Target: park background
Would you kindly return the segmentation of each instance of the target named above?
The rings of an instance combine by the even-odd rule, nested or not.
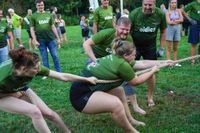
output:
[[[157,82],[156,83],[156,88],[154,92],[154,98],[156,106],[152,108],[147,108],[147,89],[145,85],[136,86],[136,89],[139,105],[147,111],[147,115],[142,116],[132,111],[131,105],[130,108],[133,116],[138,120],[144,121],[147,125],[144,127],[136,126],[134,127],[142,133],[200,133],[200,63],[192,66],[190,62],[184,62],[181,67],[165,68],[161,69],[156,75]],[[62,117],[65,122],[71,129],[73,133],[123,133],[123,130],[120,128],[113,122],[109,113],[93,115],[82,114],[73,109],[69,100],[69,90],[71,83],[67,83],[48,78],[42,81],[42,77],[36,77],[30,85],[31,88],[54,110]],[[66,23],[68,20],[68,16],[75,20],[66,26],[68,42],[63,44],[60,50],[58,48],[58,53],[61,65],[62,71],[75,74],[79,74],[82,69],[85,65],[87,58],[83,51],[82,45],[81,30],[75,21],[79,21],[79,15],[83,13],[87,14],[88,5],[87,1],[74,1],[60,0],[55,1],[46,0],[47,7],[57,6],[61,14],[66,17]],[[30,119],[24,116],[9,114],[11,113],[0,112],[0,133],[36,133]],[[3,0],[3,3],[0,3],[0,7],[6,10],[10,7],[14,8],[18,14],[22,15],[22,16],[26,14],[26,9],[30,8],[30,4],[34,11],[34,4],[32,0],[19,0],[13,1],[7,0]],[[182,38],[178,51],[178,59],[185,58],[191,55],[189,53],[190,46],[187,42],[187,36]],[[22,35],[23,43],[28,49],[28,36],[25,30],[23,30]],[[50,123],[48,123],[53,133],[61,133]],[[135,0],[135,5],[139,4],[140,1]],[[168,94],[169,91],[174,91],[173,95]],[[53,64],[50,57],[51,67],[53,70]],[[75,2],[82,2],[77,5],[76,6]],[[163,56],[161,60],[166,59]],[[35,52],[40,53],[36,49]],[[70,17],[70,10],[72,14]]]

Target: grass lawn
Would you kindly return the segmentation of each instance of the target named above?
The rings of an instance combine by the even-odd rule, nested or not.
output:
[[[161,69],[156,75],[157,80],[154,95],[156,106],[152,108],[147,108],[147,90],[146,85],[137,86],[136,89],[139,105],[147,111],[147,116],[142,116],[131,111],[133,116],[138,120],[144,121],[147,125],[144,127],[134,127],[142,133],[200,133],[200,65],[191,66],[191,62],[182,62],[182,67],[166,68]],[[50,107],[57,112],[64,120],[74,133],[121,133],[125,132],[113,122],[109,113],[93,115],[88,115],[77,112],[72,107],[69,100],[69,90],[71,83],[66,83],[52,79],[41,80],[41,77],[36,77],[30,85],[30,86],[47,104]],[[67,27],[68,39],[69,40],[67,44],[63,44],[61,49],[58,50],[62,71],[75,74],[79,74],[80,70],[84,67],[87,57],[83,52],[81,45],[82,40],[79,26],[74,26],[70,27]],[[0,123],[0,133],[36,133],[31,122],[31,119],[24,116],[1,112],[0,115],[1,122]],[[183,37],[179,45],[178,58],[184,58],[189,56],[189,51],[190,47],[187,42],[187,37]],[[23,42],[28,47],[27,33],[23,30]],[[50,123],[48,123],[53,133],[61,133]],[[174,90],[174,95],[169,97],[168,93],[169,90]],[[53,64],[50,56],[51,67],[53,70]],[[164,57],[160,59],[166,59]]]

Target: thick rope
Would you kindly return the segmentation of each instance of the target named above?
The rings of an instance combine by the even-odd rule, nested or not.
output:
[[[200,58],[200,55],[195,55],[197,56],[193,56],[185,58],[175,61],[175,63],[180,63],[194,59],[199,58]],[[96,83],[111,83],[116,82],[121,80],[122,79],[117,79],[115,80],[97,80]],[[152,68],[149,68],[144,70],[138,71],[136,72],[136,76],[143,74],[152,70]],[[164,63],[157,66],[159,68],[163,68],[169,65],[165,63]]]
[[[197,56],[193,56],[185,58],[178,60],[177,60],[173,63],[181,63],[187,61],[192,60],[196,58],[200,58],[200,55],[195,55]],[[153,69],[151,68],[146,69],[141,71],[136,72],[136,75],[140,75],[150,71]],[[167,64],[162,64],[158,66],[158,68],[162,68],[168,66]]]

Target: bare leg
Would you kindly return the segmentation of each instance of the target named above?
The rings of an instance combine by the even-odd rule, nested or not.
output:
[[[31,89],[28,89],[26,92],[27,95],[31,98],[31,102],[37,106],[41,111],[44,117],[49,119],[51,121],[60,129],[65,133],[71,133],[71,132],[67,126],[65,125],[63,121],[58,114],[49,108]]]
[[[132,116],[129,109],[126,98],[124,90],[122,87],[118,87],[118,88],[110,90],[109,93],[118,97],[119,97],[122,102],[123,105],[126,113],[126,115],[128,119],[131,123],[132,124],[140,126],[140,125],[143,126],[145,125],[145,123],[135,120]]]
[[[155,82],[156,78],[155,80],[155,75],[152,76],[146,81],[148,90],[148,106],[151,107],[155,105],[155,104],[153,100],[153,91],[155,87]]]
[[[32,44],[32,40],[33,39],[29,38],[29,49],[32,50],[33,48]]]
[[[196,46],[198,45],[194,44],[191,44],[191,47],[190,52],[191,56],[195,56],[196,52]],[[191,61],[193,65],[195,63],[195,59],[194,59]]]
[[[108,112],[112,113],[112,117],[115,122],[127,132],[130,133],[138,133],[138,131],[132,127],[132,126],[129,122],[126,116],[126,114],[122,103],[118,97],[117,99],[117,97],[107,93],[99,91],[97,91],[93,93],[89,99],[88,102],[82,112],[85,113],[91,114],[95,114],[99,113]],[[106,101],[107,102],[102,102],[102,101]]]
[[[179,42],[178,41],[174,41],[173,46],[173,59],[174,61],[178,59],[177,58],[178,44]]]
[[[8,96],[0,99],[0,109],[6,112],[8,112],[12,113],[25,115],[31,118],[34,126],[36,130],[40,133],[50,133],[50,131],[44,119],[43,118],[42,114],[38,108],[34,105],[20,99],[14,97]]]
[[[19,46],[22,45],[23,45],[22,42],[21,38],[16,38]]]
[[[127,96],[128,98],[129,99],[134,111],[139,113],[143,115],[147,114],[146,113],[143,109],[140,108],[137,102],[137,98],[135,93],[134,95]]]
[[[171,49],[172,41],[166,41],[167,46],[166,49],[166,59],[169,60],[170,59],[170,55]]]

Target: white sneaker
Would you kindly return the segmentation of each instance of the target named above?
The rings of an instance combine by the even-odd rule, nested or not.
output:
[[[47,79],[47,77],[45,76],[43,76],[42,79],[43,80]]]
[[[183,66],[181,64],[177,63],[176,62],[175,66],[179,67]]]

